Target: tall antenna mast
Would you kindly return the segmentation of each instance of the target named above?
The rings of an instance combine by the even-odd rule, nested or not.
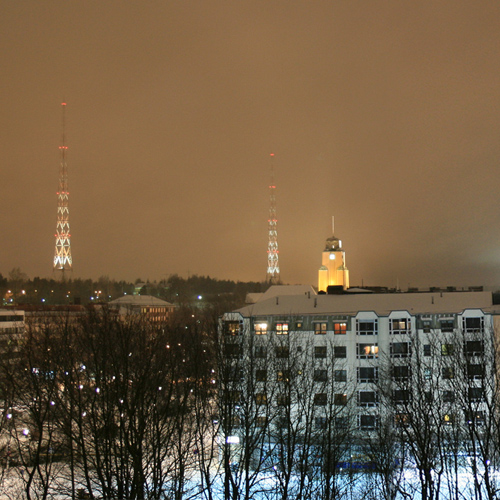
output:
[[[59,185],[57,195],[58,202],[57,209],[57,217],[55,251],[53,266],[53,271],[61,271],[62,275],[62,280],[64,281],[66,271],[72,271],[72,260],[70,242],[69,208],[68,176],[66,159],[67,155],[67,149],[65,133],[65,115],[66,103],[62,102],[62,145],[59,146],[60,156]]]
[[[269,238],[268,245],[268,250],[267,281],[271,284],[280,284],[280,273],[278,255],[277,227],[276,206],[276,201],[275,192],[276,188],[274,180],[274,167],[273,163],[274,153],[270,153],[271,163],[271,182],[269,187],[270,195],[270,203],[268,225],[268,234]]]

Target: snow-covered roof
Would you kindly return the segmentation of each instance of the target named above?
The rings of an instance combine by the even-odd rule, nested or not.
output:
[[[246,297],[246,304],[254,304],[263,300],[266,300],[273,297],[284,295],[316,295],[316,291],[314,289],[311,285],[272,285],[266,292],[262,293],[248,293]]]
[[[126,295],[111,301],[108,303],[112,305],[125,306],[134,306],[171,307],[173,306],[173,304],[153,296],[147,295]]]
[[[355,315],[358,311],[373,311],[381,316],[386,315],[393,311],[407,311],[412,314],[459,313],[466,309],[479,309],[491,311],[492,307],[492,292],[424,292],[420,293],[346,294],[332,295],[302,294],[298,295],[276,294],[268,299],[263,298],[254,304],[246,306],[236,311],[246,317],[260,315],[349,314]]]

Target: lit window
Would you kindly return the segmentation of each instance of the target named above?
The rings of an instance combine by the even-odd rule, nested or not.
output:
[[[441,347],[441,352],[442,356],[449,356],[453,355],[454,351],[454,345],[452,344],[442,344]]]
[[[411,321],[408,317],[404,319],[394,319],[390,320],[390,333],[394,335],[399,334],[407,334],[411,332]]]
[[[267,333],[267,323],[263,322],[259,323],[255,323],[254,327],[255,333],[255,334],[260,335],[268,334]]]
[[[255,396],[256,404],[259,405],[266,405],[267,403],[267,395],[264,393],[257,393]]]
[[[410,415],[407,413],[396,413],[394,417],[394,422],[396,426],[405,426],[409,424],[410,420]]]
[[[314,330],[315,334],[326,334],[327,332],[327,323],[325,322],[318,322],[314,323]]]
[[[287,335],[288,333],[288,323],[277,323],[276,326],[276,333],[279,335]]]
[[[378,357],[378,344],[356,344],[357,350],[357,358],[361,359],[365,359],[374,358]]]
[[[226,322],[225,325],[225,331],[226,335],[234,336],[240,334],[240,323],[238,322]]]
[[[347,323],[345,322],[334,322],[333,325],[334,334],[337,335],[345,335],[347,331]]]
[[[288,370],[282,370],[277,372],[277,381],[280,382],[288,382],[290,379],[290,371]]]

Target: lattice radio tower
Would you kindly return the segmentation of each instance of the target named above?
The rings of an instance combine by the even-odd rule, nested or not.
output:
[[[268,234],[269,238],[267,254],[268,254],[267,277],[267,281],[271,284],[280,284],[279,253],[277,235],[276,197],[275,192],[276,188],[274,180],[274,167],[273,163],[274,153],[270,153],[271,173],[271,182],[269,187],[270,197],[270,203],[268,225]]]
[[[67,149],[65,133],[65,115],[66,103],[62,102],[62,145],[59,146],[60,156],[59,185],[57,195],[58,202],[57,209],[57,221],[55,239],[55,250],[53,268],[53,272],[60,271],[62,274],[62,279],[65,280],[65,273],[72,270],[72,261],[70,241],[69,210],[68,171],[66,158],[67,156]]]

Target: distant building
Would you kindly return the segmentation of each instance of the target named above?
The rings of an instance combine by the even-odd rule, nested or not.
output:
[[[337,287],[345,290],[349,288],[349,272],[345,263],[345,252],[342,247],[342,241],[333,235],[326,240],[325,248],[322,254],[322,264],[318,273],[318,292],[326,292],[329,287]]]
[[[25,328],[25,316],[24,311],[9,309],[2,309],[0,312],[0,360],[4,361],[14,359],[18,356],[19,350],[19,344],[22,340]]]
[[[174,311],[176,306],[168,302],[149,295],[127,295],[109,302],[108,305],[111,310],[114,310],[122,317],[133,315],[139,315],[153,323],[159,324],[167,321],[169,317]]]

